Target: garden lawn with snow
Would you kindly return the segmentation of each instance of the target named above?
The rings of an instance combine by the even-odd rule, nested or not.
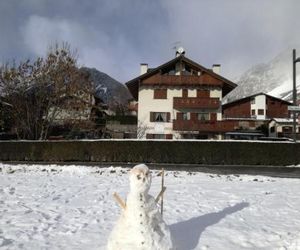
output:
[[[16,165],[0,164],[0,249],[73,249],[105,249],[108,237],[122,210],[112,197],[113,192],[117,192],[125,199],[129,189],[128,168],[114,167],[105,168],[80,166],[34,165]],[[194,172],[188,172],[166,171],[165,182],[167,188],[164,198],[164,219],[170,228],[174,243],[181,250],[201,249],[300,249],[300,179],[275,178],[259,176],[237,175],[219,175]],[[153,179],[150,194],[156,196],[160,190],[161,177],[157,176],[158,171],[152,170]]]

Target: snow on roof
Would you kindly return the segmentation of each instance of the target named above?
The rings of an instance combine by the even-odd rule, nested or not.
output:
[[[271,119],[278,123],[293,123],[293,119],[291,118],[275,118]],[[296,122],[298,122],[298,119],[296,119]]]

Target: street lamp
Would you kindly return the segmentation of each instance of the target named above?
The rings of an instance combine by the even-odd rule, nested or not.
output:
[[[293,49],[293,105],[296,106],[297,106],[297,98],[296,81],[296,63],[299,62],[300,62],[300,57],[296,58],[296,51],[297,50]],[[294,111],[293,114],[293,131],[294,141],[296,142],[297,139],[296,134],[296,111]]]

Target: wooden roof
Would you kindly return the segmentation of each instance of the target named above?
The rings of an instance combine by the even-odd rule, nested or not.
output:
[[[143,84],[147,84],[167,85],[177,86],[178,85],[217,85],[222,87],[223,91],[223,96],[225,95],[235,88],[237,85],[229,80],[219,75],[186,57],[183,55],[181,55],[155,68],[150,71],[131,80],[125,83],[134,98],[138,101],[138,94],[139,86]],[[199,76],[186,76],[182,75],[174,76],[163,76],[164,78],[157,76],[161,71],[170,67],[175,66],[177,62],[183,62],[192,68],[200,71],[203,73]],[[169,78],[169,80],[166,79]]]

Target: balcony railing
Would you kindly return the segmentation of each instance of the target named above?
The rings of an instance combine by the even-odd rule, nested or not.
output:
[[[190,97],[184,98],[178,97],[174,97],[173,102],[173,107],[174,109],[187,108],[200,108],[207,109],[205,108],[213,109],[217,109],[219,108],[221,104],[219,98],[199,98],[195,97],[195,98]]]
[[[210,132],[226,132],[233,131],[237,125],[237,121],[207,121],[181,120],[173,120],[173,130],[180,131],[189,131]]]
[[[199,76],[187,75],[155,75],[144,80],[143,80],[142,84],[149,85],[153,84],[172,85],[205,85],[222,86],[222,81],[213,77],[208,74],[204,74]]]

